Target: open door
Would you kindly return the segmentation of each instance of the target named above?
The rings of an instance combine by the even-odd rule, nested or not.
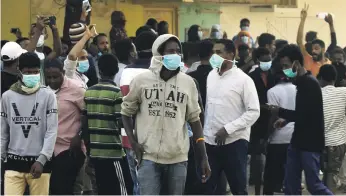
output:
[[[177,22],[176,23],[177,19],[176,9],[174,8],[170,8],[152,7],[145,7],[144,10],[144,19],[143,23],[144,25],[149,18],[153,18],[157,20],[159,22],[164,20],[165,21],[169,24],[169,33],[171,34],[178,35]]]

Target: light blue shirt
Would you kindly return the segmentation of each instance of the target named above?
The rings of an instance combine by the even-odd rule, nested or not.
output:
[[[189,124],[187,123],[188,132],[188,136],[191,137],[193,136],[193,133],[191,128]]]

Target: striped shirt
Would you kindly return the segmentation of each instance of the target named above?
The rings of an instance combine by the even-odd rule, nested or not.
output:
[[[121,125],[121,117],[120,110],[121,112],[122,95],[120,90],[113,81],[107,80],[101,80],[99,83],[91,87],[86,91],[84,101],[85,99],[85,111],[88,121],[88,134],[90,138],[89,152],[91,158],[95,158],[118,159],[125,155],[121,143],[121,135],[120,131]]]
[[[346,87],[336,87],[329,85],[323,88],[322,87],[323,102],[323,106],[325,126],[325,146],[338,146],[346,143],[346,114],[345,116],[346,110]]]

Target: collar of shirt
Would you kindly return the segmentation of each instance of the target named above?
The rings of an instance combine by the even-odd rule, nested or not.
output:
[[[100,83],[109,83],[114,85],[117,86],[114,81],[107,79],[100,79]]]
[[[219,71],[217,72],[220,77],[224,77],[228,75],[233,73],[233,71],[234,73],[236,69],[238,69],[236,65],[233,65],[230,69],[222,73],[222,75],[219,74]]]

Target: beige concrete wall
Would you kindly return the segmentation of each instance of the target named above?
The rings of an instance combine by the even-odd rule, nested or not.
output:
[[[243,18],[248,18],[251,20],[250,31],[253,37],[255,38],[265,31],[273,34],[278,38],[282,38],[287,40],[292,43],[296,43],[296,38],[298,27],[300,20],[300,12],[305,2],[311,5],[310,7],[307,21],[305,27],[305,32],[313,30],[318,32],[318,37],[323,40],[329,45],[330,44],[329,25],[323,20],[315,18],[318,12],[326,12],[333,13],[335,17],[334,21],[337,35],[338,45],[342,47],[346,47],[346,0],[298,0],[298,8],[294,8],[278,9],[274,12],[250,12],[250,7],[247,5],[223,5],[221,8],[222,13],[220,17],[220,23],[223,29],[228,33],[229,37],[232,37],[239,32],[239,21]]]

